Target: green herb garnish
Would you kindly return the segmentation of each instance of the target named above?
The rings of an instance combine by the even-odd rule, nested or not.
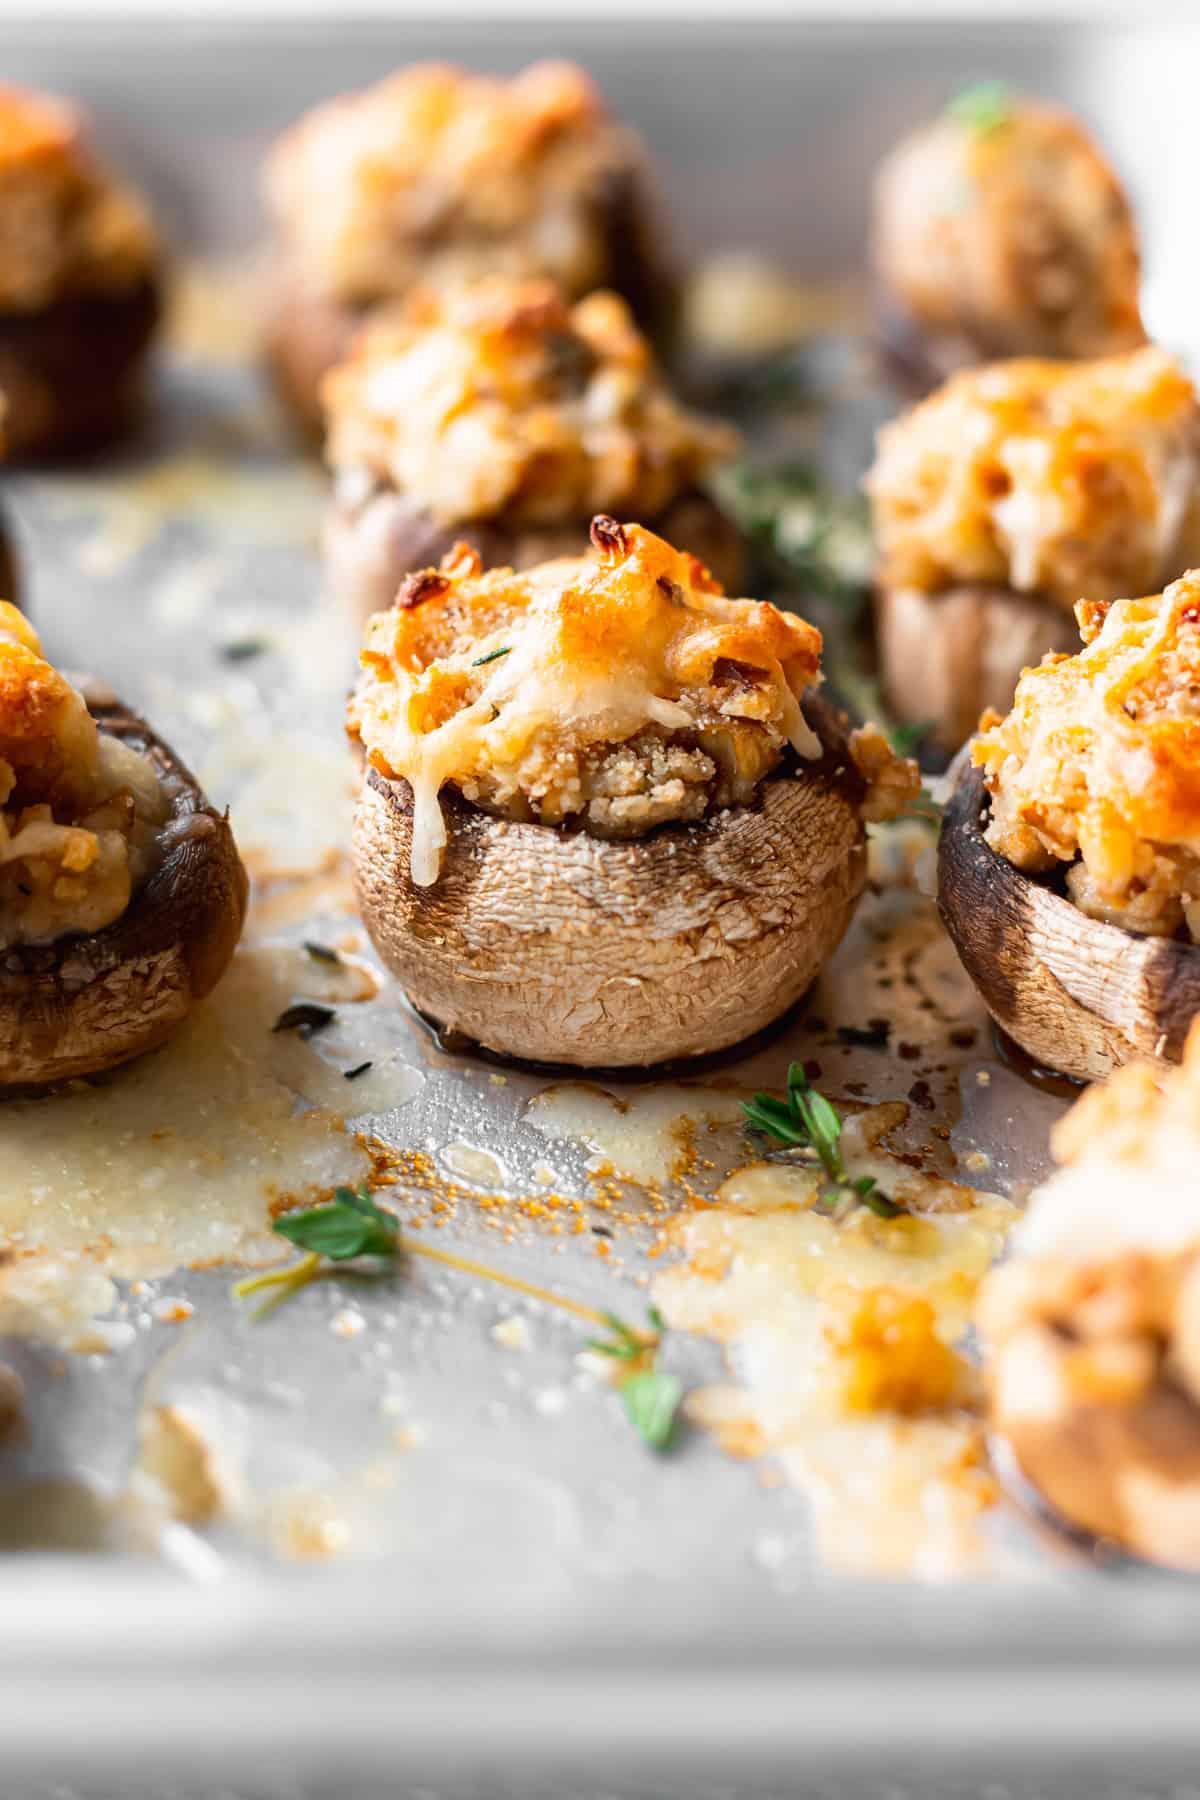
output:
[[[974,84],[963,90],[950,101],[945,109],[947,117],[966,126],[981,136],[1009,124],[1012,118],[1012,93],[1007,84],[995,79]]]
[[[365,1184],[357,1190],[345,1186],[335,1189],[333,1200],[318,1206],[284,1213],[274,1219],[271,1230],[308,1252],[295,1264],[238,1282],[231,1291],[238,1300],[264,1290],[278,1290],[272,1297],[277,1303],[319,1276],[324,1262],[340,1262],[365,1256],[392,1261],[401,1247],[397,1219],[377,1206]]]
[[[319,962],[336,965],[341,963],[342,959],[340,953],[333,947],[311,940],[305,940],[302,946],[307,955]]]
[[[398,1225],[395,1217],[376,1205],[365,1183],[358,1190],[338,1186],[331,1202],[316,1207],[285,1213],[274,1220],[272,1229],[298,1246],[336,1261],[367,1255],[387,1258],[395,1255],[398,1245]]]
[[[678,1378],[656,1367],[657,1353],[668,1326],[657,1307],[648,1308],[648,1327],[637,1331],[619,1318],[447,1250],[403,1236],[395,1216],[376,1205],[365,1182],[357,1188],[337,1187],[331,1202],[281,1214],[273,1221],[272,1230],[306,1252],[285,1268],[251,1276],[236,1283],[231,1291],[238,1300],[267,1290],[264,1311],[302,1289],[324,1272],[325,1266],[367,1256],[393,1264],[400,1254],[424,1258],[477,1280],[492,1281],[605,1328],[606,1336],[590,1340],[587,1347],[624,1364],[618,1384],[627,1415],[645,1443],[657,1451],[670,1447],[684,1388]]]
[[[511,646],[503,646],[489,652],[473,661],[470,666],[474,668],[482,667],[506,656],[511,653]]]
[[[264,653],[267,647],[266,642],[261,639],[249,638],[227,642],[220,647],[220,656],[227,662],[235,663],[250,660]]]
[[[617,1385],[629,1419],[646,1444],[659,1452],[670,1446],[684,1389],[678,1378],[656,1367],[657,1353],[666,1330],[665,1320],[658,1308],[650,1307],[648,1315],[649,1329],[637,1330],[610,1313],[603,1314],[609,1328],[610,1336],[589,1340],[587,1349],[629,1365]]]
[[[367,1060],[343,1071],[343,1078],[349,1081],[354,1081],[370,1070],[373,1066],[373,1060]]]
[[[932,721],[923,721],[911,724],[892,726],[887,733],[893,751],[899,756],[907,756],[913,754],[919,747],[932,728]]]
[[[897,1218],[905,1209],[881,1192],[873,1176],[851,1178],[846,1171],[841,1150],[842,1120],[835,1107],[811,1085],[801,1063],[791,1063],[788,1070],[786,1102],[760,1092],[742,1106],[748,1125],[784,1146],[814,1153],[828,1181],[818,1192],[817,1206],[822,1212],[838,1213],[859,1202],[865,1205],[880,1218]]]

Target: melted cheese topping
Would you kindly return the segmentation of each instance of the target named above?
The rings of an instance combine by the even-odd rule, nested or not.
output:
[[[1038,873],[1067,862],[1070,896],[1087,914],[1148,934],[1171,936],[1185,927],[1200,936],[1200,573],[1191,573],[1157,596],[1077,609],[1087,646],[1075,657],[1054,656],[1022,675],[1009,716],[990,720],[973,746],[973,760],[983,767],[993,806],[987,841],[1018,868]]]
[[[405,292],[415,279],[441,286],[488,273],[553,275],[573,297],[603,283],[608,274],[602,215],[613,181],[629,174],[641,158],[634,139],[610,121],[598,94],[584,73],[571,63],[537,63],[507,82],[439,64],[414,65],[361,93],[334,99],[300,120],[277,144],[266,167],[266,198],[289,251],[315,286],[348,302],[369,301]]]
[[[960,374],[911,412],[879,433],[877,460],[868,478],[882,579],[889,586],[934,592],[969,583],[995,584],[1042,596],[1069,610],[1079,599],[1109,600],[1162,585],[1200,557],[1200,411],[1192,384],[1165,351],[1150,348],[1080,366],[1023,359]]]
[[[113,181],[92,159],[77,112],[56,99],[11,87],[0,87],[0,309],[36,311],[67,295],[105,293],[123,290],[141,283],[158,259],[158,246],[152,224],[139,198]]]
[[[326,380],[327,458],[339,471],[364,471],[416,500],[441,525],[501,516],[512,525],[531,525],[636,509],[643,518],[656,516],[738,446],[735,432],[685,411],[674,399],[622,298],[602,291],[570,308],[552,282],[494,279],[444,297],[428,294],[412,303],[403,317],[367,330],[350,361]]]
[[[726,598],[703,566],[639,526],[593,521],[594,553],[524,571],[482,571],[479,559],[462,545],[435,571],[408,577],[396,608],[371,619],[362,656],[363,672],[348,718],[377,770],[409,781],[414,797],[412,877],[421,886],[435,881],[447,835],[437,795],[451,781],[470,799],[512,813],[514,797],[525,802],[524,814],[552,824],[586,811],[588,756],[629,745],[648,731],[702,753],[754,785],[777,763],[788,743],[802,756],[816,756],[820,747],[801,712],[800,695],[819,678],[820,632],[766,603]]]
[[[155,859],[158,827],[167,817],[168,802],[153,767],[129,746],[98,731],[81,695],[42,657],[37,634],[15,607],[0,601],[0,949],[22,944],[49,942],[69,932],[96,932],[119,917]]]
[[[977,125],[957,107],[902,142],[882,164],[876,183],[874,254],[884,284],[921,328],[960,334],[985,355],[1099,356],[1123,351],[1145,341],[1138,300],[1140,264],[1136,230],[1129,202],[1109,164],[1075,118],[1057,108],[1014,100]]]

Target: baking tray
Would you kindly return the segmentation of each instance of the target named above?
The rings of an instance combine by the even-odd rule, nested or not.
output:
[[[579,1323],[478,1278],[415,1261],[396,1283],[325,1281],[258,1325],[230,1298],[226,1250],[252,1261],[271,1246],[229,1199],[226,1166],[218,1206],[189,1213],[188,1260],[213,1266],[131,1274],[82,1353],[21,1337],[2,1346],[26,1387],[27,1435],[0,1450],[10,1542],[22,1494],[31,1545],[5,1560],[0,1618],[0,1733],[6,1776],[145,1784],[184,1771],[260,1784],[551,1776],[558,1770],[669,1785],[952,1766],[995,1773],[1022,1759],[1098,1758],[1109,1772],[1194,1763],[1199,1640],[1187,1586],[1077,1561],[1008,1511],[984,1520],[985,1554],[955,1581],[867,1581],[831,1572],[817,1551],[807,1498],[695,1427],[665,1460],[639,1446],[606,1385],[578,1361]],[[259,238],[253,174],[265,140],[309,102],[411,57],[440,54],[506,70],[546,52],[579,57],[651,141],[682,247],[694,255],[732,244],[768,252],[811,281],[856,273],[870,166],[894,135],[965,79],[995,74],[1082,105],[1125,160],[1148,223],[1152,309],[1160,330],[1186,342],[1185,261],[1153,168],[1186,148],[1189,31],[1004,27],[689,26],[686,43],[667,25],[356,23],[105,24],[5,24],[5,74],[78,94],[95,108],[110,149],[144,180],[189,259],[227,272],[193,275],[146,439],[100,469],[3,478],[37,617],[53,655],[118,684],[227,800],[268,902],[259,924],[290,940],[344,937],[344,778],[335,748],[353,650],[319,594],[319,474],[289,451],[245,354],[243,260]],[[664,1206],[660,1182],[597,1184],[596,1159],[663,1161],[653,1085],[603,1082],[632,1125],[591,1113],[591,1141],[547,1138],[527,1113],[548,1079],[452,1054],[387,997],[341,1013],[320,1079],[326,1113],[342,1067],[372,1057],[361,1105],[401,1155],[395,1192],[431,1242],[588,1305],[640,1319]],[[910,1142],[926,1147],[940,1126],[998,1189],[1019,1191],[1044,1169],[1046,1130],[1065,1102],[998,1061],[977,1009],[929,930],[916,865],[870,903],[801,1020],[702,1077],[719,1110],[780,1077],[790,1056],[817,1059],[830,1092],[910,1101]],[[146,1403],[191,1406],[254,1502],[202,1529],[168,1523],[145,1556],[146,1516],[120,1505]],[[850,355],[824,448],[853,466],[881,401]],[[228,1029],[265,1032],[280,984],[312,992],[321,972],[299,951],[238,992]],[[692,1391],[730,1381],[717,1343],[678,1332],[669,1354]],[[918,1052],[912,1063],[835,1037],[880,1009]],[[319,1183],[354,1166],[351,1135],[312,1133],[310,1176]],[[198,1136],[244,1145],[236,1080]],[[275,1077],[314,1098],[295,1060],[318,1049],[285,1045]],[[1154,134],[1129,122],[1128,94],[1154,89]],[[145,1166],[147,1205],[179,1206]],[[735,1159],[727,1123],[710,1160]],[[120,1108],[126,1080],[96,1103]]]

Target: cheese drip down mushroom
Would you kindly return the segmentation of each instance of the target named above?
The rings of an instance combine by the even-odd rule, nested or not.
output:
[[[364,672],[349,717],[375,768],[410,782],[414,808],[412,878],[423,887],[435,882],[447,836],[437,794],[450,781],[473,803],[500,814],[555,825],[577,820],[602,837],[635,837],[662,822],[699,818],[712,808],[746,803],[789,744],[800,757],[819,757],[820,744],[801,711],[800,696],[818,677],[821,635],[806,622],[764,603],[726,598],[704,567],[643,529],[599,517],[592,523],[593,554],[544,564],[523,576],[506,569],[484,573],[479,558],[466,547],[404,584],[396,608],[371,619],[362,658]]]
[[[872,727],[850,735],[812,692],[819,679],[820,635],[808,622],[761,602],[727,598],[701,564],[639,526],[596,517],[590,553],[523,571],[489,570],[465,546],[434,569],[408,577],[394,609],[371,620],[348,720],[368,763],[356,820],[356,874],[364,919],[381,953],[422,1009],[493,1048],[534,1060],[619,1064],[698,1054],[752,1033],[798,998],[842,934],[865,877],[865,820],[902,809],[917,779]]]

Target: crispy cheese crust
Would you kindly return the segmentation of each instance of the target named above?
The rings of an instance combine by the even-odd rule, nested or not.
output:
[[[885,291],[923,331],[959,336],[983,357],[1026,355],[1092,358],[1128,349],[1146,340],[1139,309],[1140,258],[1132,211],[1115,173],[1078,121],[1060,108],[1010,99],[975,120],[956,106],[897,146],[878,170],[874,209],[874,257]]]
[[[1108,600],[1161,585],[1200,557],[1200,409],[1191,383],[1167,353],[1148,346],[1130,354],[1077,365],[1020,359],[958,374],[920,405],[879,433],[876,461],[868,480],[883,585],[934,594],[968,584],[996,585],[1045,598],[1069,611],[1079,599]]]
[[[556,278],[575,297],[605,280],[608,251],[599,216],[614,182],[639,166],[637,140],[613,122],[587,75],[570,63],[543,62],[506,81],[441,64],[413,65],[361,93],[346,95],[313,110],[279,140],[266,167],[266,196],[282,240],[311,283],[348,304],[366,304],[407,291],[415,280],[444,287],[485,273],[544,274]]]
[[[21,313],[38,312],[66,298],[118,295],[139,287],[157,267],[160,249],[149,217],[138,196],[114,181],[93,159],[76,112],[58,100],[12,87],[0,87],[0,311]]]
[[[1191,572],[1159,596],[1080,606],[1077,614],[1086,645],[1077,656],[1055,656],[1023,674],[1007,718],[989,718],[972,751],[993,799],[986,840],[1019,869],[1038,874],[1065,867],[1068,892],[1088,915],[1149,935],[1200,934],[1200,573]]]
[[[1200,1564],[1200,1029],[1193,1027],[1179,1068],[1133,1062],[1085,1093],[1055,1129],[1052,1145],[1059,1170],[1032,1195],[1014,1259],[992,1272],[981,1293],[977,1317],[984,1340],[994,1421],[1056,1504],[1080,1524],[1164,1561]]]
[[[96,932],[121,915],[155,861],[157,828],[166,818],[167,800],[153,770],[136,752],[99,733],[81,695],[43,658],[37,634],[15,607],[0,601],[0,950],[21,944],[50,942],[68,933]]]
[[[637,509],[646,517],[656,516],[738,446],[734,431],[682,409],[671,393],[624,300],[610,292],[597,292],[571,307],[553,282],[495,278],[443,296],[428,291],[412,300],[402,315],[367,329],[350,360],[325,379],[326,457],[341,476],[386,485],[414,499],[442,526],[489,518],[522,527]]]
[[[484,572],[477,554],[461,545],[439,568],[408,576],[394,608],[371,619],[362,656],[363,673],[349,709],[349,727],[383,776],[408,780],[414,796],[412,879],[424,886],[436,880],[446,835],[437,793],[451,782],[468,801],[506,817],[556,825],[576,820],[598,836],[632,838],[663,823],[698,820],[712,808],[747,804],[790,746],[801,756],[819,755],[819,744],[803,717],[799,697],[819,679],[820,633],[805,621],[761,602],[727,598],[703,565],[642,528],[599,516],[592,525],[593,552],[516,573],[507,568]],[[872,805],[883,815],[901,808],[916,785],[915,769],[895,757],[869,727],[851,745]]]

